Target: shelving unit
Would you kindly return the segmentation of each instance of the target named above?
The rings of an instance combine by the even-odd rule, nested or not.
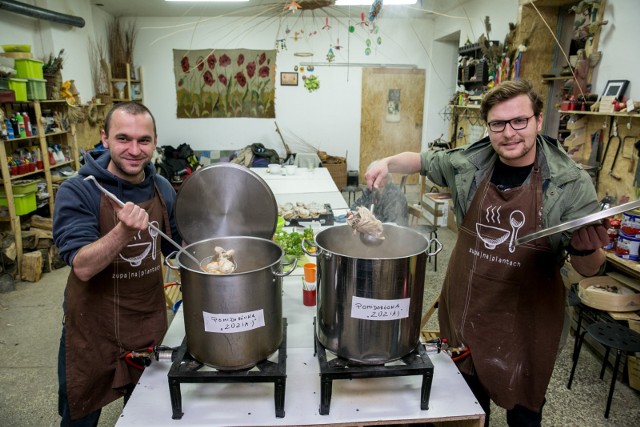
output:
[[[144,101],[142,68],[138,66],[137,73],[137,79],[131,79],[131,67],[129,63],[125,64],[126,74],[126,78],[113,78],[113,71],[111,66],[108,67],[109,73],[108,78],[110,93],[114,103],[128,101],[137,101],[142,102]],[[123,87],[121,91],[115,86],[118,84]],[[135,88],[139,88],[139,93]]]
[[[69,164],[76,172],[80,167],[78,150],[74,125],[67,124],[67,127],[59,132],[47,133],[42,121],[43,113],[43,108],[62,115],[69,107],[65,100],[57,100],[53,101],[39,101],[0,103],[0,107],[4,109],[8,117],[15,112],[29,110],[33,110],[34,116],[30,117],[31,123],[35,123],[37,128],[37,135],[23,138],[17,138],[5,140],[0,140],[0,170],[2,174],[2,179],[7,200],[8,217],[0,217],[0,221],[9,221],[15,237],[18,276],[21,272],[23,249],[22,240],[21,219],[16,210],[15,201],[12,185],[15,181],[27,178],[44,178],[49,196],[48,201],[50,215],[53,216],[54,208],[54,184],[51,171]],[[17,175],[11,175],[8,162],[8,153],[12,153],[19,148],[24,148],[30,146],[36,146],[40,150],[43,168]],[[68,153],[69,160],[52,164],[49,159],[49,146],[58,145],[65,148]]]

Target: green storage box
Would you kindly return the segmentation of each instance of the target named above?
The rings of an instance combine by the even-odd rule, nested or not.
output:
[[[16,215],[24,215],[34,211],[37,209],[36,198],[36,194],[34,191],[33,193],[21,194],[14,194],[14,203],[16,211]],[[0,206],[8,206],[8,202],[5,194],[4,196],[0,196]]]
[[[9,78],[9,89],[14,91],[15,95],[16,102],[23,102],[28,100],[27,95],[27,79],[13,78]]]
[[[15,59],[15,68],[17,72],[16,77],[26,79],[43,79],[43,61],[31,59]]]
[[[13,194],[24,194],[33,193],[37,192],[38,180],[17,180],[12,182],[12,190]],[[4,186],[0,186],[0,196],[5,196],[5,191]]]
[[[28,78],[27,81],[27,98],[30,100],[46,100],[46,79],[38,79]]]

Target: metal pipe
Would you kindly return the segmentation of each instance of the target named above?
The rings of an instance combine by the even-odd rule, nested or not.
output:
[[[83,18],[52,11],[32,5],[27,4],[12,0],[0,0],[0,9],[20,14],[31,17],[70,25],[82,28],[85,26],[85,21]]]

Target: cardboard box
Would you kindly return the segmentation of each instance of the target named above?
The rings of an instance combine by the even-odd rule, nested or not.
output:
[[[449,212],[448,203],[452,196],[448,193],[427,193],[423,195],[421,202],[423,210],[423,216],[430,225],[434,225],[440,227],[447,227]]]

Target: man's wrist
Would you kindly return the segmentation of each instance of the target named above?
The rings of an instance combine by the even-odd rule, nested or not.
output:
[[[566,250],[569,255],[576,256],[587,256],[592,254],[596,252],[596,249],[581,250],[575,249],[570,243],[566,248]]]

